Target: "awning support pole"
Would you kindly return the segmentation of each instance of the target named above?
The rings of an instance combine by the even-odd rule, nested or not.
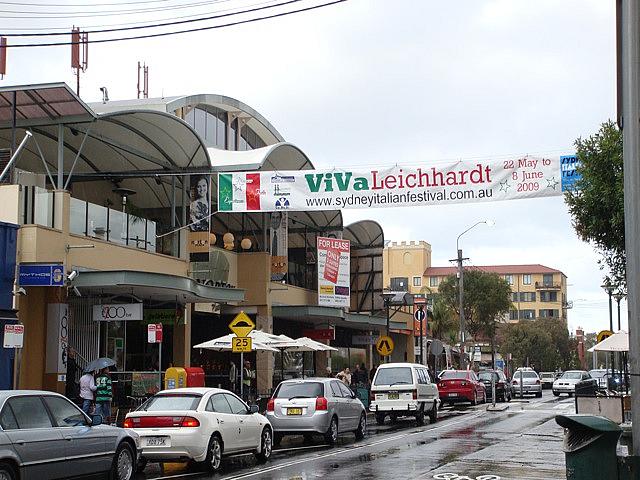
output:
[[[64,124],[58,124],[58,138],[57,161],[57,190],[63,190],[64,186],[64,177],[63,179],[64,171]]]
[[[72,165],[66,181],[64,185],[64,189],[66,190],[71,179],[78,159],[81,154],[82,151],[87,138],[88,138],[89,133],[91,128],[89,126],[86,131],[82,141],[79,149],[78,150]]]
[[[26,144],[27,140],[32,136],[32,132],[26,131],[25,136],[18,147],[15,151],[11,157],[9,161],[0,175],[0,183],[12,167],[13,164]]]
[[[53,178],[52,175],[45,158],[38,141],[36,137],[33,137],[35,144],[39,154],[47,173],[49,179],[52,186],[53,186],[57,185]]]

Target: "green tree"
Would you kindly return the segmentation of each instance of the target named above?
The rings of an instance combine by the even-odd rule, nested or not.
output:
[[[593,244],[602,256],[600,267],[608,271],[608,277],[612,284],[624,287],[626,283],[625,268],[626,264],[624,226],[624,203],[622,134],[613,121],[602,123],[599,132],[586,138],[579,138],[575,141],[576,153],[581,165],[576,169],[582,176],[576,183],[576,189],[565,193],[565,199],[572,217],[575,231],[582,240]]]
[[[494,339],[496,334],[499,323],[503,321],[511,306],[511,290],[509,284],[497,274],[485,272],[480,270],[464,270],[464,302],[463,306],[465,319],[465,330],[475,339]],[[459,291],[458,280],[454,274],[444,279],[439,286],[439,292],[444,303],[459,317]]]
[[[432,337],[440,340],[451,341],[453,337],[453,343],[455,343],[458,329],[458,322],[454,311],[442,298],[440,294],[429,295],[433,302],[433,308],[429,320]]]

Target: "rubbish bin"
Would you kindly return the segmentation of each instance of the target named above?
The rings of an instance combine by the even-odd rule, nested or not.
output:
[[[555,421],[565,429],[564,443],[563,448],[565,453],[567,480],[602,479],[618,479],[618,474],[616,446],[622,431],[617,424],[604,417],[587,415],[572,415],[568,416],[558,415]]]

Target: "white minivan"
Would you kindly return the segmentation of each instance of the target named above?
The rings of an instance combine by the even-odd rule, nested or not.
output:
[[[392,422],[401,416],[415,416],[418,425],[423,425],[425,413],[433,424],[437,419],[437,412],[440,405],[440,400],[437,385],[433,383],[426,367],[420,364],[406,363],[388,363],[379,366],[372,381],[370,411],[375,413],[378,425],[382,425],[387,415],[390,416]]]

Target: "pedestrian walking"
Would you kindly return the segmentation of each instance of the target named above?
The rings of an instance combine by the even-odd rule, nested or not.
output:
[[[112,381],[109,374],[109,370],[106,366],[100,372],[95,381],[96,385],[96,414],[102,415],[104,423],[110,423],[111,411],[111,402],[113,397],[112,388]]]
[[[340,379],[345,385],[349,387],[351,384],[351,374],[349,368],[350,367],[346,367],[336,375],[336,378]]]
[[[94,404],[95,398],[95,393],[97,389],[94,378],[93,372],[86,372],[80,379],[80,397],[82,401],[82,411],[89,415]]]

